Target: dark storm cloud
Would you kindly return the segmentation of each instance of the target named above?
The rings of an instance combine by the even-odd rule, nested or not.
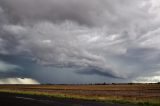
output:
[[[15,21],[19,24],[19,21],[29,20],[31,21],[32,20],[36,21],[40,19],[41,20],[50,20],[55,22],[58,21],[70,20],[75,21],[82,24],[93,25],[103,25],[111,27],[121,28],[122,26],[125,27],[129,25],[128,23],[134,23],[134,21],[141,20],[142,22],[143,18],[148,18],[147,12],[143,9],[139,9],[140,7],[141,2],[145,1],[143,0],[139,1],[115,0],[103,0],[99,1],[95,0],[86,0],[88,1],[82,0],[59,0],[61,1],[55,0],[26,0],[1,0],[2,4],[2,5],[7,11],[10,20]]]
[[[16,66],[10,70],[6,71],[2,71],[4,72],[1,74],[0,73],[1,78],[3,75],[10,77],[23,77],[21,78],[25,77],[30,78],[28,77],[33,77],[32,75],[34,70],[36,70],[36,67],[40,67],[38,65],[37,66],[33,60],[31,60],[31,57],[24,55],[2,55],[1,53],[0,57],[1,61],[2,61],[9,64],[15,64],[12,66]]]
[[[103,76],[107,77],[106,76],[114,78],[122,78],[117,76],[115,76],[112,72],[111,74],[112,70],[111,69],[105,69],[105,70],[103,73],[102,69],[92,68],[93,67],[83,70],[78,70],[77,73],[80,74],[91,75],[95,75],[93,74]],[[106,72],[105,73],[106,70],[108,71]]]
[[[35,0],[0,0],[0,54],[3,55],[16,55],[14,56],[24,55],[32,61],[36,62],[37,65],[49,66],[57,68],[66,68],[70,68],[76,71],[82,69],[84,70],[77,73],[94,75],[94,74],[102,76],[117,78],[134,78],[147,75],[149,73],[153,76],[159,72],[160,66],[160,48],[158,47],[160,38],[159,36],[160,32],[160,16],[159,12],[160,8],[160,4],[158,0],[152,0],[148,1],[144,0],[98,0]],[[24,76],[37,77],[26,73],[23,70]],[[3,60],[1,57],[0,61],[6,61],[11,62],[10,58]],[[18,63],[21,67],[26,68],[26,66]],[[28,73],[35,73],[31,69]],[[15,63],[13,61],[10,65]]]

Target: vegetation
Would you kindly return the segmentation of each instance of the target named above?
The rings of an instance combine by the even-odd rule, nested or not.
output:
[[[138,104],[142,106],[160,106],[160,85],[158,84],[117,84],[111,85],[113,84],[109,85],[4,85],[0,86],[0,92],[4,92],[22,94],[33,95],[37,95],[62,98],[79,99],[97,101],[114,103],[133,104]]]

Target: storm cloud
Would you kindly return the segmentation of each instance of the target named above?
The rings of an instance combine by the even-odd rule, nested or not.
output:
[[[0,54],[4,56],[14,56],[12,57],[24,56],[32,62],[30,63],[43,67],[57,68],[60,70],[66,71],[69,73],[73,71],[76,77],[84,75],[97,75],[101,77],[129,80],[134,80],[140,77],[145,77],[147,76],[159,78],[159,74],[160,64],[160,42],[160,1],[158,0],[110,0],[38,0],[0,0]],[[27,73],[26,66],[18,63],[16,68],[15,62],[14,62],[9,59],[0,59],[0,65],[8,62],[10,67],[14,70],[18,67],[22,67],[21,71],[17,71],[14,75],[16,76],[20,72],[22,77],[30,77],[34,79],[43,80],[43,74],[37,75],[43,72],[39,72],[32,68]],[[22,60],[25,64],[25,59]],[[2,69],[0,66],[0,73]],[[10,73],[5,69],[8,74]],[[53,69],[52,73],[54,73]]]

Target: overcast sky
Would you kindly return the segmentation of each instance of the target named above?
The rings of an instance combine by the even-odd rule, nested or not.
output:
[[[160,0],[0,0],[0,83],[26,83],[28,80],[28,83],[91,83],[104,82],[108,83],[123,82],[160,82],[160,11]],[[23,78],[25,79],[18,79]]]

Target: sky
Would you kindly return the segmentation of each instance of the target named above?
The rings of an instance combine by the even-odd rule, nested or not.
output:
[[[160,82],[160,11],[160,0],[0,0],[0,84],[28,84],[50,83],[57,84],[76,84],[99,83],[103,82],[110,83],[146,82],[144,83],[153,82]]]

